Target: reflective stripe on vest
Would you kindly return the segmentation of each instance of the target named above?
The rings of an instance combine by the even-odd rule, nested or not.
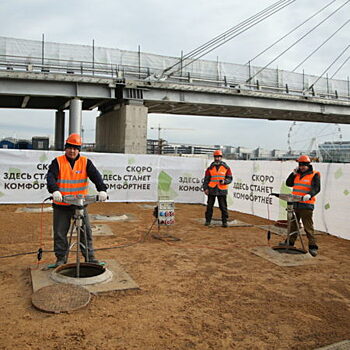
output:
[[[318,172],[314,171],[310,174],[305,175],[301,178],[300,174],[298,172],[296,175],[294,179],[294,184],[292,192],[293,195],[298,195],[303,196],[310,193],[312,186],[312,180],[315,174],[319,174]],[[313,204],[317,201],[315,196],[310,199],[311,200],[305,201],[300,201],[300,203],[304,203]]]
[[[81,155],[77,161],[76,159],[73,169],[70,164],[65,155],[63,155],[56,158],[58,162],[59,167],[59,171],[58,178],[56,184],[57,184],[62,195],[75,195],[79,194],[86,195],[88,194],[88,178],[86,169],[87,167],[87,158],[82,156]],[[54,201],[55,204],[62,205],[69,205],[69,204]]]
[[[210,169],[209,170],[211,177],[210,181],[208,185],[211,188],[215,188],[216,186],[221,190],[227,190],[228,186],[227,184],[220,184],[221,179],[222,180],[225,180],[227,170],[228,169],[221,165],[217,171],[215,166],[214,166]]]

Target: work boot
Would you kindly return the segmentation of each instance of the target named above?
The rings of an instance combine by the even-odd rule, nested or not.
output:
[[[227,222],[223,222],[222,225],[222,227],[226,227],[224,228],[228,227],[228,226]]]
[[[207,226],[211,225],[210,224],[210,221],[206,221],[204,225]]]
[[[311,256],[316,257],[318,253],[318,247],[316,246],[309,246],[309,252]]]
[[[65,257],[57,257],[56,264],[55,262],[56,267],[63,265],[66,263]]]

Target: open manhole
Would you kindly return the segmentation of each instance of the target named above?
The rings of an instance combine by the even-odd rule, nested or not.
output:
[[[101,283],[110,281],[113,276],[112,272],[103,266],[97,264],[87,263],[79,263],[79,275],[76,263],[71,263],[62,265],[53,270],[51,274],[51,278],[56,282],[61,283],[65,283],[77,285],[88,285]]]
[[[89,303],[91,296],[89,291],[83,287],[75,285],[67,284],[56,284],[41,288],[32,295],[32,302],[34,306],[38,309],[42,311],[54,313],[69,312],[79,309],[85,306]]]
[[[301,248],[299,248],[292,246],[287,246],[289,247],[283,246],[274,246],[271,248],[279,253],[286,254],[306,254],[307,252],[307,251]]]

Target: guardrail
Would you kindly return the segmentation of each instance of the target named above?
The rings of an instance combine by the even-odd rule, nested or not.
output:
[[[0,70],[19,72],[27,72],[53,74],[57,73],[61,74],[76,75],[87,77],[94,77],[114,79],[131,79],[143,81],[165,81],[171,83],[209,87],[215,87],[240,90],[247,90],[273,93],[286,95],[312,96],[324,99],[333,100],[350,101],[350,91],[348,95],[339,95],[337,90],[326,93],[316,91],[314,87],[305,90],[290,89],[287,83],[283,87],[277,86],[261,85],[257,79],[254,83],[247,83],[244,81],[231,80],[225,76],[221,79],[208,76],[200,76],[187,72],[184,74],[176,74],[158,80],[157,75],[161,75],[161,70],[149,67],[117,64],[115,65],[96,62],[51,59],[35,57],[31,57],[0,55]]]

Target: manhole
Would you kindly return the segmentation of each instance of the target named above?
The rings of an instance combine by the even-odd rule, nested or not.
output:
[[[79,277],[77,277],[77,264],[75,263],[61,265],[51,272],[51,277],[55,282],[72,284],[77,285],[87,285],[96,284],[109,281],[112,279],[113,275],[111,271],[107,269],[103,266],[97,264],[87,263],[80,263],[79,272]]]
[[[297,266],[315,264],[321,264],[325,263],[330,264],[334,263],[333,261],[325,257],[326,256],[318,255],[317,257],[313,257],[309,254],[284,254],[277,251],[268,246],[262,246],[249,249],[252,253],[273,263],[279,266]]]
[[[41,288],[32,295],[32,302],[34,306],[38,309],[42,311],[54,313],[69,312],[79,309],[85,306],[89,303],[91,297],[90,292],[83,287],[77,285],[67,284],[56,284]]]
[[[91,284],[82,286],[90,292],[95,294],[105,292],[114,291],[118,291],[132,289],[139,289],[139,287],[136,283],[131,277],[117,261],[113,259],[104,259],[105,264],[104,267],[108,269],[112,277],[112,278],[101,283]],[[52,269],[48,269],[44,267],[42,269],[38,269],[36,264],[30,270],[33,292],[37,291],[43,287],[56,284],[52,277]]]
[[[91,214],[90,216],[92,221],[124,221],[129,219],[127,215],[124,214],[120,216],[116,216],[110,215],[112,216],[107,215]]]
[[[307,251],[301,248],[299,248],[292,246],[287,246],[289,247],[283,246],[274,246],[271,248],[279,253],[284,254],[306,254],[307,252]]]
[[[50,206],[51,207],[43,207],[43,209],[40,207],[27,207],[17,208],[15,212],[16,213],[24,213],[22,212],[31,213],[35,213],[48,212],[52,212],[53,210],[54,209]]]
[[[228,227],[252,227],[253,225],[234,219],[233,220],[229,220],[227,221]],[[222,220],[217,218],[212,218],[210,226],[222,226]],[[205,219],[201,218],[198,218],[193,220],[197,220],[196,221],[204,224],[205,223]]]
[[[144,209],[155,209],[153,208],[157,205],[156,204],[152,205],[148,204],[139,204],[138,206]]]

